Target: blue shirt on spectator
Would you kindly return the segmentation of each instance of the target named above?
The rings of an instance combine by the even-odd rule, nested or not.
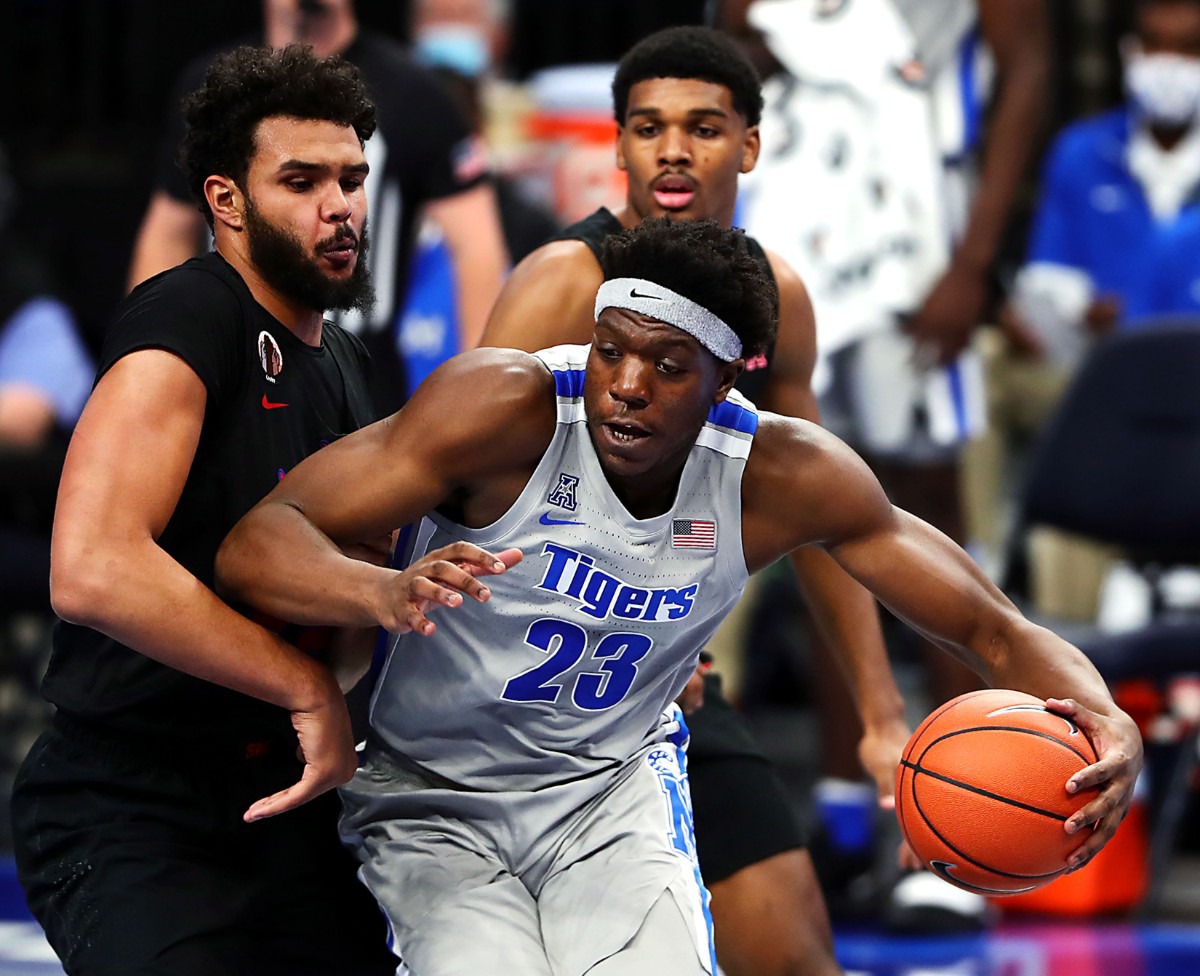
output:
[[[70,429],[79,418],[94,381],[94,365],[74,325],[73,317],[65,305],[51,297],[36,297],[19,306],[6,323],[0,323],[0,386],[21,385],[37,388],[53,403],[56,420],[64,429]]]
[[[1200,187],[1193,191],[1172,219],[1156,219],[1142,184],[1129,166],[1129,151],[1135,123],[1126,108],[1073,124],[1062,131],[1049,152],[1044,168],[1038,207],[1035,214],[1027,262],[1061,265],[1085,272],[1092,280],[1095,295],[1118,295],[1124,311],[1118,329],[1136,328],[1140,320],[1162,315],[1200,311]]]

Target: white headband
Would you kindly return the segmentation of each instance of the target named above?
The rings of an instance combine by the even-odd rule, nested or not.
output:
[[[605,308],[615,307],[638,312],[678,328],[690,334],[721,361],[730,362],[741,357],[742,343],[738,336],[723,320],[699,304],[659,284],[639,278],[619,278],[605,281],[598,290],[594,314],[597,319]]]

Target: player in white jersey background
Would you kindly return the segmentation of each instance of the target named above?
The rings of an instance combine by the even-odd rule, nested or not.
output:
[[[671,747],[673,720],[658,720],[691,675],[700,645],[734,601],[748,576],[801,545],[818,544],[905,620],[959,655],[993,685],[1027,690],[1078,723],[1099,746],[1101,757],[1068,785],[1101,790],[1064,828],[1083,839],[1067,863],[1079,868],[1107,842],[1126,813],[1141,760],[1140,734],[1080,651],[1024,618],[961,549],[928,525],[892,506],[866,465],[837,438],[809,422],[756,411],[731,389],[746,360],[770,341],[776,292],[739,233],[708,221],[654,220],[607,240],[593,345],[532,355],[511,350],[475,349],[442,366],[399,413],[331,445],[297,467],[231,532],[217,558],[217,574],[226,592],[280,618],[310,624],[379,625],[397,635],[375,697],[365,763],[345,792],[345,833],[392,925],[396,949],[421,976],[483,970],[564,976],[709,972],[714,965],[692,847],[684,781]],[[418,573],[355,562],[340,549],[419,520],[413,555],[446,536],[458,539],[459,553]],[[401,696],[416,717],[393,706]],[[492,574],[486,588],[470,575]]]

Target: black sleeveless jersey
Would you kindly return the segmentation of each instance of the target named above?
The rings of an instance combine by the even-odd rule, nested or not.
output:
[[[552,240],[578,240],[586,244],[600,263],[604,239],[609,235],[622,232],[623,228],[614,214],[606,208],[601,207],[588,216],[566,228]],[[770,361],[774,351],[774,343],[762,355],[747,359],[746,368],[739,377],[736,386],[739,391],[756,404],[760,401],[769,377]],[[747,235],[747,241],[751,251],[774,281],[774,275],[765,251],[755,239]]]
[[[179,500],[158,544],[207,586],[212,586],[216,549],[233,524],[309,453],[375,419],[367,385],[368,356],[359,339],[326,321],[320,347],[307,346],[255,301],[237,272],[214,252],[150,279],[123,301],[104,343],[98,377],[125,355],[143,348],[162,348],[182,358],[206,384],[207,402],[198,447]],[[221,743],[290,734],[290,720],[285,710],[169,668],[94,630],[60,621],[55,629],[52,656],[43,685],[44,696],[70,717],[161,740]],[[319,655],[329,631],[276,625],[272,628],[297,645]]]

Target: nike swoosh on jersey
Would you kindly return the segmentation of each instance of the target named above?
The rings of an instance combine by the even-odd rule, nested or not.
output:
[[[275,402],[269,401],[267,395],[263,393],[261,404],[263,408],[269,410],[281,408],[289,406],[289,403]]]
[[[562,520],[553,518],[547,513],[542,513],[538,521],[544,525],[584,525],[584,522],[568,520]]]

